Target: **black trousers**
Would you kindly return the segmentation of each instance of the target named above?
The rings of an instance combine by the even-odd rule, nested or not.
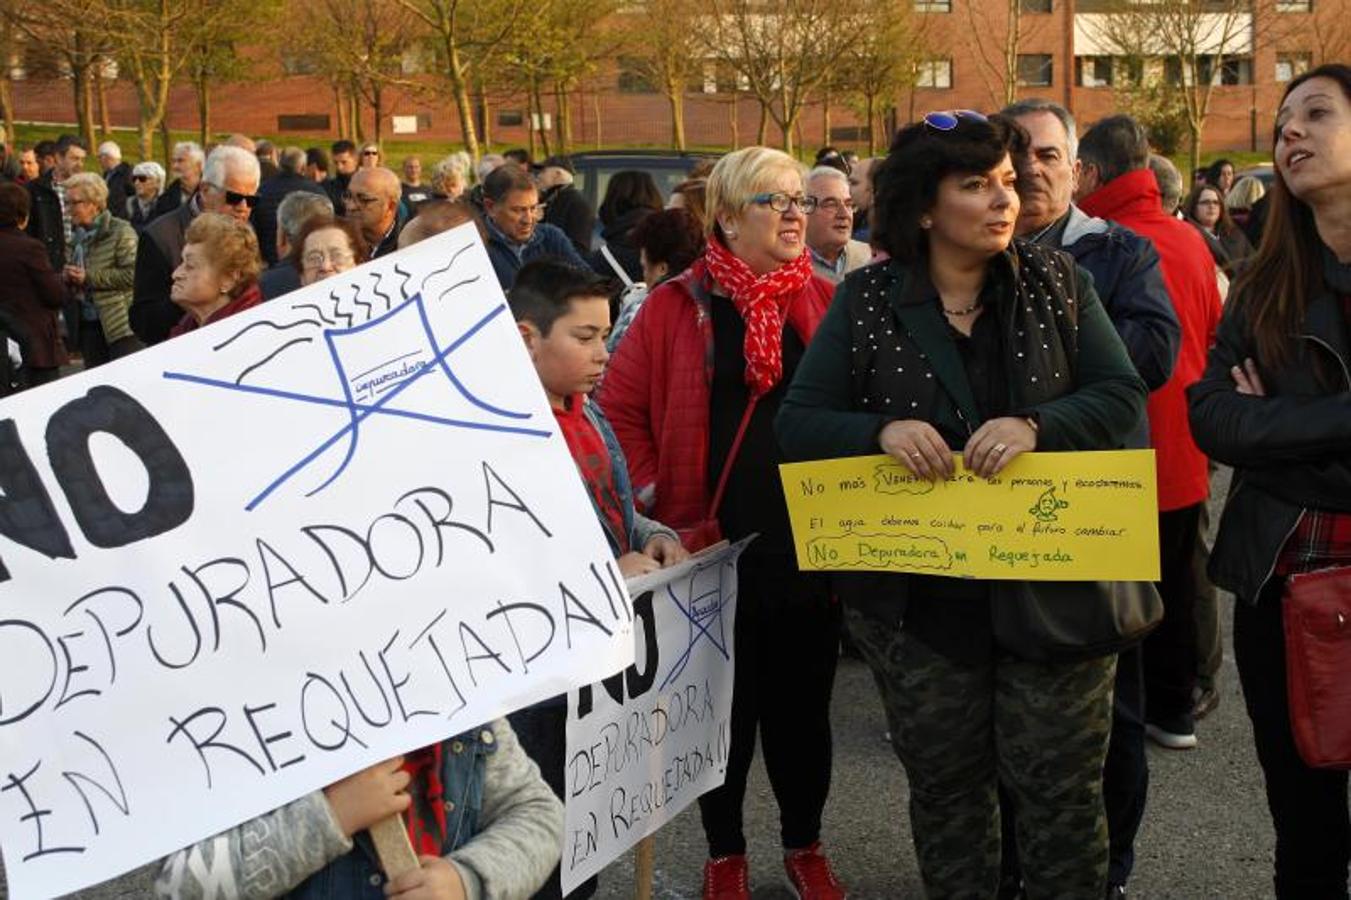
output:
[[[1163,722],[1176,717],[1189,717],[1192,707],[1197,665],[1197,630],[1195,612],[1196,595],[1193,571],[1196,559],[1195,545],[1199,538],[1199,519],[1203,503],[1159,514],[1161,577],[1158,587],[1164,606],[1164,619],[1146,639],[1143,646],[1146,715],[1149,722]]]
[[[1235,604],[1233,643],[1240,680],[1253,731],[1257,754],[1265,777],[1267,796],[1276,836],[1274,887],[1278,900],[1346,900],[1351,846],[1351,822],[1348,815],[1348,772],[1307,767],[1297,752],[1289,722],[1284,635],[1281,613],[1281,579],[1273,579],[1254,606],[1240,597]]]
[[[700,810],[711,858],[744,853],[743,803],[758,732],[771,785],[779,806],[782,846],[791,849],[806,847],[819,838],[822,813],[829,790],[832,760],[829,708],[839,649],[840,608],[831,598],[828,578],[818,573],[799,573],[791,560],[768,562],[744,558],[739,566],[729,758],[724,785],[700,797]]]
[[[120,358],[144,348],[144,344],[133,335],[108,343],[99,321],[83,321],[79,333],[79,343],[86,370]]]

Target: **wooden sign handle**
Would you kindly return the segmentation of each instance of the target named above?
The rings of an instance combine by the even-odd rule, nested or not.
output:
[[[368,830],[384,873],[391,880],[407,872],[420,868],[420,863],[409,838],[403,817],[396,813],[371,826]]]
[[[654,837],[650,835],[639,841],[636,846],[635,863],[635,875],[634,896],[635,900],[651,900],[653,887],[655,854],[655,846]]]

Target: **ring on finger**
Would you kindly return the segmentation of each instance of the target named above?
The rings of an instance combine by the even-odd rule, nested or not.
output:
[[[912,458],[918,459],[922,457],[922,453],[917,451],[909,453]]]
[[[996,443],[992,449],[997,454],[1001,454],[1007,449],[1007,445],[1001,442],[1002,443]]]

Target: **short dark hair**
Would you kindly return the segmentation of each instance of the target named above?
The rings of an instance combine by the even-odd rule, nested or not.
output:
[[[523,167],[529,167],[532,162],[531,155],[526,149],[520,148],[515,148],[505,151],[503,154],[504,159]]]
[[[78,135],[64,134],[59,136],[56,142],[54,152],[60,155],[64,155],[71,147],[77,147],[82,150],[88,152],[88,147],[84,140]]]
[[[651,174],[641,170],[622,170],[614,174],[609,180],[604,198],[596,214],[603,224],[609,225],[636,209],[645,209],[659,212],[664,206],[661,192]]]
[[[356,145],[353,141],[346,139],[339,139],[331,144],[330,150],[333,155],[337,155],[343,153],[355,155],[357,149]]]
[[[310,218],[302,225],[292,245],[289,260],[297,272],[303,273],[304,268],[302,260],[304,244],[312,233],[327,229],[337,229],[346,236],[358,265],[366,261],[370,252],[368,243],[362,233],[358,224],[353,220],[345,217],[328,215],[318,215]]]
[[[330,162],[328,153],[322,147],[311,147],[306,150],[306,166],[313,165],[321,171],[327,173],[330,169]]]
[[[668,268],[667,279],[684,272],[702,253],[705,246],[703,222],[684,208],[674,208],[653,213],[640,221],[633,229],[630,236],[633,243],[643,251],[649,263],[665,263]]]
[[[604,298],[608,302],[613,293],[612,281],[589,270],[582,270],[553,259],[539,259],[526,264],[520,269],[512,286],[507,293],[510,307],[516,321],[532,323],[543,336],[547,337],[555,321],[568,313],[572,300],[580,298]]]
[[[524,168],[514,163],[506,163],[493,170],[484,180],[482,184],[484,197],[495,202],[502,201],[510,192],[524,190],[537,190],[537,185]]]
[[[0,183],[0,227],[8,227],[15,226],[27,219],[29,215],[31,206],[29,193],[23,186],[10,182]]]
[[[1081,137],[1079,147],[1079,159],[1085,165],[1093,165],[1098,169],[1100,181],[1105,184],[1127,173],[1148,167],[1150,151],[1146,130],[1133,118],[1126,115],[1114,115],[1098,121]]]
[[[575,167],[570,156],[557,154],[547,157],[540,165],[541,169],[545,168],[556,167],[561,168],[572,174],[576,174]]]
[[[39,160],[45,157],[50,157],[56,155],[57,151],[57,146],[55,142],[49,140],[45,140],[37,143],[33,148],[35,155]]]
[[[994,116],[987,120],[961,115],[952,129],[940,130],[921,121],[910,125],[898,132],[886,157],[870,168],[874,188],[871,241],[901,262],[913,262],[925,256],[928,244],[927,231],[920,226],[921,216],[935,205],[940,180],[951,174],[983,174],[994,168],[1007,156],[1017,159],[1026,151],[1029,140],[1025,131],[1012,120]]]

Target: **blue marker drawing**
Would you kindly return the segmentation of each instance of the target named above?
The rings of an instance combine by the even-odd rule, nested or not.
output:
[[[164,371],[163,378],[230,391],[346,411],[348,422],[269,483],[245,505],[252,512],[275,491],[342,440],[348,440],[343,457],[335,470],[305,496],[314,496],[340,477],[354,458],[359,446],[362,423],[373,415],[391,416],[447,427],[547,438],[552,431],[519,424],[533,417],[530,413],[508,409],[477,396],[457,375],[449,357],[508,309],[504,304],[493,308],[443,348],[436,339],[422,294],[418,293],[381,315],[355,326],[324,329],[323,336],[342,393],[341,397],[326,397],[243,383],[243,377],[264,363],[253,363],[233,381],[180,372]],[[393,408],[389,404],[406,389],[430,373],[439,373],[459,396],[486,415],[486,421],[446,417],[418,411]],[[422,338],[391,353],[391,343],[385,336],[391,323],[406,322],[414,316]],[[331,321],[313,303],[293,306],[317,311],[323,321]],[[363,359],[358,371],[349,372],[350,359]],[[295,339],[272,353],[276,355],[289,345],[310,339]],[[338,311],[335,303],[334,314],[352,318]],[[270,323],[274,329],[288,328]],[[414,330],[405,324],[403,331]]]
[[[724,660],[730,660],[726,619],[723,614],[729,602],[735,599],[735,564],[721,563],[723,571],[714,586],[696,595],[693,592],[697,577],[707,568],[695,569],[683,585],[687,600],[683,604],[673,584],[667,584],[667,596],[688,621],[688,636],[687,647],[675,661],[660,685],[662,691],[683,674],[700,642],[706,640]],[[724,599],[722,585],[725,581],[733,585],[731,599]],[[727,580],[728,569],[734,577]]]

